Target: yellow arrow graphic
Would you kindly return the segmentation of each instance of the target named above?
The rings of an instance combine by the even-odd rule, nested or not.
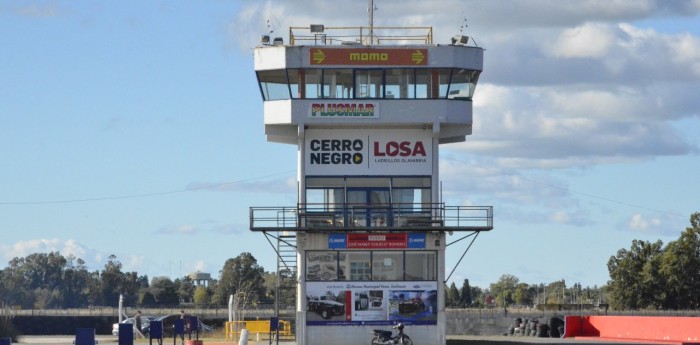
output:
[[[325,55],[322,50],[321,51],[320,49],[313,52],[313,60],[315,64],[321,64],[325,59]]]
[[[418,50],[416,50],[411,56],[412,61],[416,64],[420,64],[423,62],[424,58],[424,56],[422,52]]]

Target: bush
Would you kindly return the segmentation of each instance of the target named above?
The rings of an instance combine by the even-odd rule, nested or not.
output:
[[[0,316],[0,334],[4,337],[10,337],[12,343],[18,342],[17,335],[18,337],[18,333],[12,322],[11,318],[8,316]]]

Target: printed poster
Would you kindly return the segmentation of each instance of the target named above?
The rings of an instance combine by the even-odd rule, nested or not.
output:
[[[315,326],[330,325],[390,325],[400,321],[408,325],[437,325],[437,282],[433,281],[425,282],[405,282],[306,282],[307,302],[307,325]]]

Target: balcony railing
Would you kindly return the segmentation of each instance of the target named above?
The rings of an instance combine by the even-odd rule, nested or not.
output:
[[[493,208],[489,206],[446,206],[442,203],[416,203],[366,204],[337,203],[333,204],[300,203],[295,207],[250,207],[250,230],[255,231],[363,231],[371,230],[426,231],[487,231],[493,229]]]

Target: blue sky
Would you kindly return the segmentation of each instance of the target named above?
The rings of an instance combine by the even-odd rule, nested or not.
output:
[[[270,32],[287,40],[288,27],[320,23],[329,26],[367,25],[366,2],[296,1],[0,1],[0,258],[3,268],[10,259],[38,252],[57,251],[84,259],[92,271],[101,269],[109,255],[115,254],[126,270],[154,276],[179,277],[199,269],[217,276],[225,260],[249,250],[267,270],[274,270],[274,252],[262,235],[248,231],[248,206],[290,206],[295,204],[296,147],[266,142],[263,131],[262,102],[254,77],[252,50],[261,34]],[[607,260],[635,239],[670,242],[689,224],[689,214],[700,211],[699,156],[700,134],[700,1],[470,1],[408,2],[397,0],[376,0],[375,26],[433,26],[436,43],[447,43],[455,33],[469,34],[485,50],[485,68],[476,90],[474,104],[474,134],[464,143],[441,146],[441,174],[445,203],[453,205],[494,205],[495,230],[480,234],[451,279],[486,287],[503,274],[511,274],[530,284],[565,279],[567,284],[604,285],[608,279]],[[449,247],[447,272],[451,271],[467,244]]]

